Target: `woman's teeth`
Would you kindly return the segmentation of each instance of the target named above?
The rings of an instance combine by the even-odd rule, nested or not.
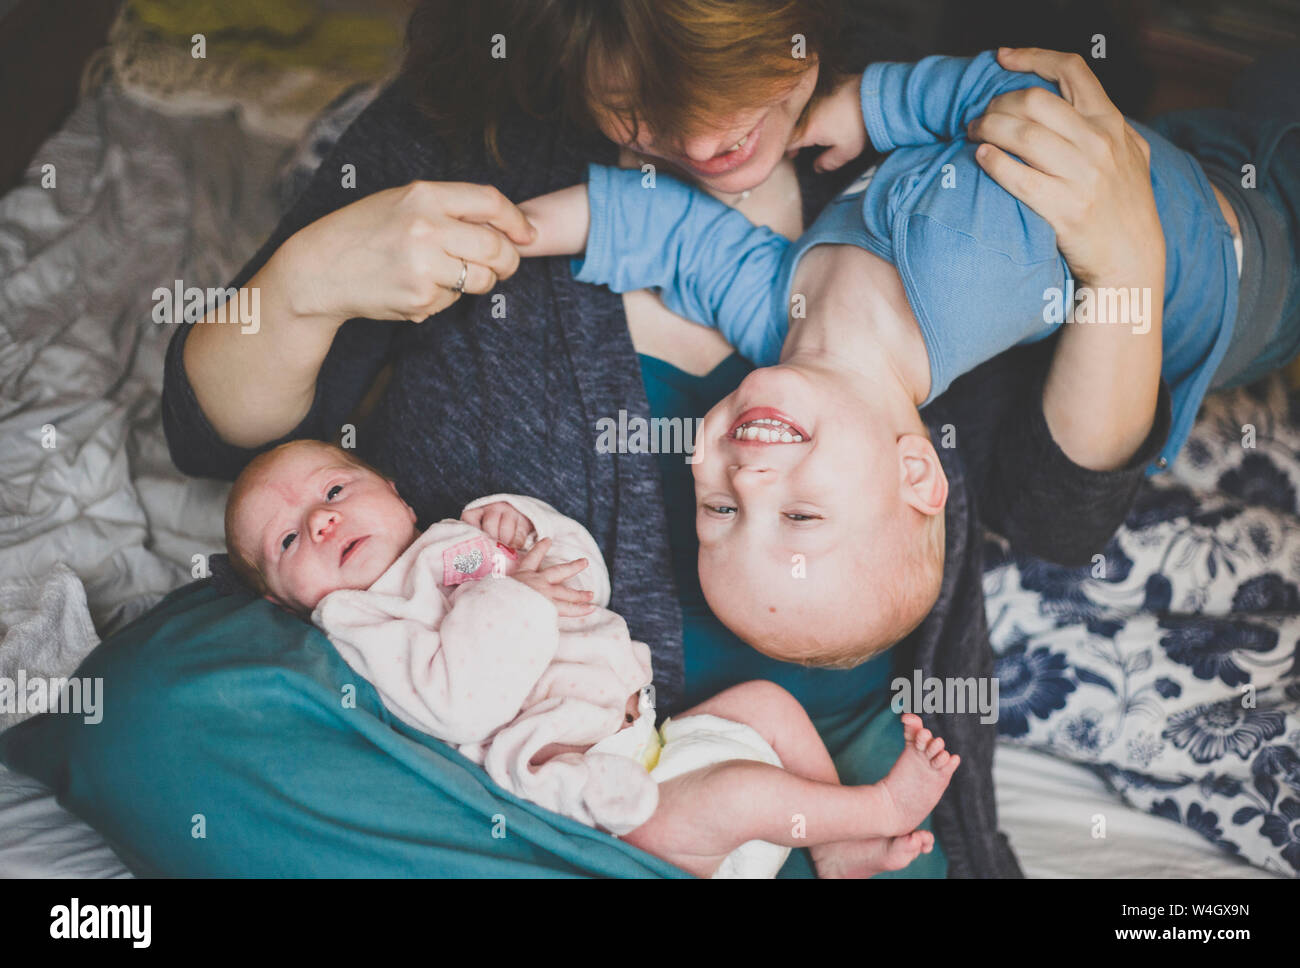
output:
[[[803,437],[796,432],[792,426],[782,421],[770,418],[761,418],[743,424],[737,428],[733,435],[734,439],[741,440],[755,440],[768,443],[786,443],[803,442]]]

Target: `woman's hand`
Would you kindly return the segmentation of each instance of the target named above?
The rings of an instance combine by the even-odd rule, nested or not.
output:
[[[841,82],[834,91],[813,108],[797,137],[787,148],[787,157],[793,156],[800,149],[811,146],[823,146],[828,149],[820,154],[814,163],[814,170],[822,173],[836,170],[861,155],[867,146],[868,136],[862,113],[860,89],[863,76],[859,73]]]
[[[1127,123],[1079,56],[1035,49],[999,50],[999,63],[1011,70],[1030,70],[1060,86],[1064,99],[1038,87],[1002,94],[991,102],[988,111],[969,126],[972,139],[986,141],[977,154],[978,163],[1004,188],[1044,217],[1056,232],[1057,244],[1082,288],[1113,290],[1132,308],[1142,306],[1150,315],[1134,326],[1130,312],[1106,325],[1064,325],[1044,384],[1042,408],[1050,432],[1060,449],[1077,465],[1102,472],[1126,466],[1151,433],[1161,382],[1165,246],[1150,180],[1149,146]],[[1005,152],[1013,152],[1028,164],[1015,161]]]
[[[419,181],[364,197],[306,226],[287,241],[282,250],[291,268],[285,277],[291,287],[288,300],[298,317],[343,320],[355,317],[389,320],[407,319],[418,322],[446,308],[461,295],[456,286],[464,271],[463,292],[487,293],[516,270],[520,257],[516,247],[532,241],[535,233],[522,212],[494,187],[474,184]]]
[[[1075,276],[1085,285],[1129,276],[1149,279],[1154,273],[1162,277],[1165,257],[1164,239],[1151,187],[1148,144],[1124,119],[1084,60],[1077,55],[1031,48],[999,50],[998,63],[1008,70],[1033,72],[1061,87],[1062,98],[1036,86],[1006,93],[994,98],[985,114],[967,128],[972,140],[987,142],[975,156],[983,169],[1010,193],[1040,214],[1056,232],[1057,244]]]
[[[588,560],[583,558],[542,568],[540,566],[551,545],[551,538],[539,540],[521,560],[517,570],[511,577],[543,595],[554,603],[560,616],[580,617],[591,613],[595,608],[591,603],[593,592],[574,589],[564,585],[565,581],[587,568]]]

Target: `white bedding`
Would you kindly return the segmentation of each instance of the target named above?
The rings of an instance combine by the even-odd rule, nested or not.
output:
[[[136,104],[109,86],[85,97],[68,122],[36,155],[25,185],[0,199],[0,467],[0,582],[43,583],[58,564],[68,565],[84,584],[87,606],[99,635],[107,635],[191,578],[193,556],[220,550],[224,484],[184,478],[169,463],[157,408],[168,328],[150,323],[153,290],[181,278],[187,285],[223,287],[277,221],[273,176],[288,145],[249,134],[234,111],[192,116],[165,115]],[[1125,806],[1087,769],[1022,749],[1002,749],[996,765],[1002,820],[1029,876],[1264,876],[1210,846],[1185,828]],[[61,809],[42,785],[0,767],[0,876],[124,877],[126,870],[94,831]],[[1109,817],[1108,838],[1092,840],[1088,816],[1100,809]],[[39,188],[42,164],[55,164],[57,188]],[[0,614],[0,630],[13,624],[14,616]]]

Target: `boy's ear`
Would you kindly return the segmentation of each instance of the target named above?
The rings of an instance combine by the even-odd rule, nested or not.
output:
[[[933,516],[943,511],[948,493],[948,482],[940,461],[931,441],[925,435],[909,433],[901,435],[897,441],[900,465],[900,487],[904,502],[927,516]]]

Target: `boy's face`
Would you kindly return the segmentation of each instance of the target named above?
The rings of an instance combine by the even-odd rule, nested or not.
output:
[[[783,365],[756,370],[706,415],[697,440],[694,465],[700,579],[709,603],[720,619],[758,649],[786,660],[816,662],[818,657],[796,642],[845,643],[871,640],[872,604],[887,584],[904,576],[890,573],[891,547],[916,535],[907,523],[919,520],[912,507],[927,515],[941,511],[947,488],[923,492],[934,508],[917,508],[915,470],[934,453],[925,437],[891,432],[858,394],[835,379]],[[773,631],[799,630],[808,634],[782,636],[791,651],[779,655],[750,634],[759,624]],[[930,474],[938,467],[937,456],[922,471]]]
[[[307,445],[290,448],[275,457],[246,491],[234,512],[231,540],[259,568],[271,592],[267,597],[299,612],[310,613],[326,594],[343,588],[360,589],[370,587],[417,537],[415,512],[399,497],[395,485],[369,470],[350,464],[332,447]]]

